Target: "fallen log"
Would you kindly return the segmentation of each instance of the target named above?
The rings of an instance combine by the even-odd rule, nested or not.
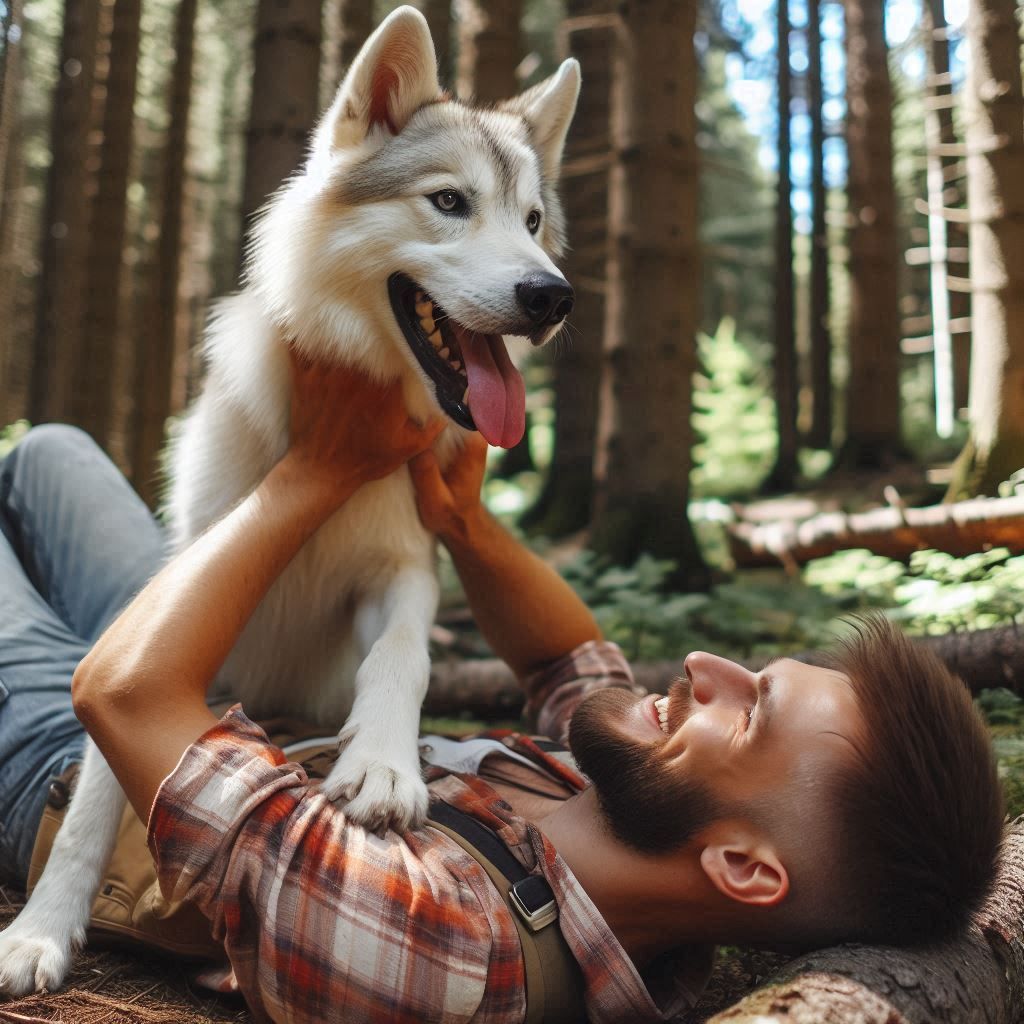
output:
[[[522,692],[512,672],[503,661],[490,659],[436,661],[423,711],[430,715],[457,716],[461,714],[486,720],[515,717],[521,712],[523,701]],[[1024,627],[1009,625],[985,630],[952,632],[938,636],[920,638],[917,642],[928,647],[965,681],[973,693],[988,688],[1003,687],[1024,696]],[[679,659],[636,663],[632,665],[636,681],[651,692],[665,692],[670,682],[682,673],[682,660],[689,651],[680,651]],[[748,666],[757,670],[762,665],[751,662]]]
[[[964,936],[941,945],[915,950],[849,945],[816,952],[792,961],[764,986],[709,1020],[707,1024],[958,1024],[1018,1024],[1024,1017],[1024,819],[1018,819],[1006,829],[1003,855],[994,890]]]
[[[791,570],[808,561],[845,549],[865,548],[877,554],[904,561],[917,550],[932,548],[961,556],[999,546],[1007,547],[1014,553],[1024,552],[1024,494],[1003,498],[982,498],[922,508],[908,508],[899,503],[859,513],[827,512],[802,521],[779,521],[756,524],[739,520],[726,527],[732,557],[738,567],[750,568],[782,565]]]

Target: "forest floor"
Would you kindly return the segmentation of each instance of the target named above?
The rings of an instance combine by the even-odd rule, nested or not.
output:
[[[14,1024],[36,1024],[40,1022],[61,1022],[65,1024],[249,1024],[252,1018],[238,998],[206,994],[192,982],[189,965],[169,961],[166,956],[89,948],[77,956],[65,987],[58,993],[31,996],[0,1004],[0,1022]],[[680,1024],[699,1024],[734,1003],[784,964],[786,957],[761,951],[729,950],[719,957],[711,980],[697,1008],[680,1020]],[[0,887],[0,928],[7,926],[23,903],[23,895],[16,890]]]

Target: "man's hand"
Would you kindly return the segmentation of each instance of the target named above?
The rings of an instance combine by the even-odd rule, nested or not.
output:
[[[480,434],[474,433],[466,438],[463,449],[443,474],[432,451],[426,450],[415,456],[408,464],[415,488],[418,512],[424,527],[445,542],[452,540],[466,540],[470,522],[481,512],[480,493],[485,471],[488,444]]]
[[[316,363],[289,346],[292,375],[288,461],[306,477],[318,480],[345,498],[363,484],[388,476],[415,455],[429,448],[445,425],[443,418],[434,418],[421,425],[410,418],[404,405],[398,381],[386,386],[373,381],[354,368]]]

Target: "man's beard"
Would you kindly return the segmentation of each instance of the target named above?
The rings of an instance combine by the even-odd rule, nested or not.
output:
[[[637,701],[636,695],[622,689],[605,689],[585,699],[576,710],[570,723],[569,746],[581,771],[590,778],[608,826],[619,841],[643,854],[654,855],[677,849],[718,816],[718,807],[707,785],[684,778],[678,767],[669,767],[659,756],[662,745],[655,741],[641,741],[622,734],[619,727],[622,720]],[[688,693],[685,683],[678,683],[671,690],[674,704],[685,704]],[[687,716],[678,714],[674,706],[672,716],[676,724]]]

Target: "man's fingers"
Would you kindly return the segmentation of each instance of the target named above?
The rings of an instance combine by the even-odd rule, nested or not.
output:
[[[408,464],[410,473],[415,487],[419,490],[422,485],[431,485],[436,486],[441,480],[440,469],[434,452],[428,448],[413,457]]]

